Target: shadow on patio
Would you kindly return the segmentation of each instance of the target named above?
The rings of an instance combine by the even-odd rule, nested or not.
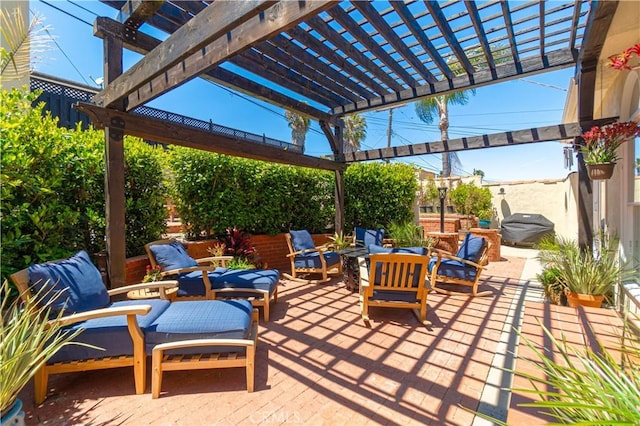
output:
[[[165,373],[161,398],[152,401],[150,393],[134,396],[132,370],[127,368],[52,376],[49,397],[41,407],[33,407],[32,386],[28,386],[22,394],[28,424],[254,424],[258,423],[353,424],[448,424],[467,425],[473,423],[475,417],[463,407],[506,418],[508,394],[499,388],[509,385],[510,378],[491,366],[514,362],[507,354],[514,349],[515,339],[511,329],[514,318],[520,317],[525,295],[530,283],[520,278],[526,259],[521,257],[506,257],[504,261],[490,263],[480,288],[493,290],[494,296],[471,298],[430,294],[428,316],[433,326],[428,330],[407,310],[371,309],[371,328],[366,328],[360,317],[357,294],[349,292],[338,278],[318,286],[289,281],[281,282],[279,302],[272,308],[272,321],[261,324],[256,363],[256,391],[248,394],[242,369],[188,371]]]

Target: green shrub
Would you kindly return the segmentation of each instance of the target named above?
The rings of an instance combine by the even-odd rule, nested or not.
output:
[[[96,253],[105,249],[104,132],[93,130],[84,131],[59,128],[56,120],[48,113],[43,115],[43,105],[31,105],[39,94],[16,89],[10,91],[0,90],[0,107],[1,191],[2,203],[0,207],[2,247],[1,261],[3,278],[33,263],[68,257],[77,250],[84,249],[91,253]],[[142,254],[145,243],[159,238],[166,229],[165,189],[162,180],[164,154],[137,138],[125,137],[126,229],[127,256]]]
[[[191,239],[209,239],[229,228],[236,227],[252,234],[267,234],[272,235],[292,229],[304,228],[312,232],[325,232],[334,223],[335,207],[333,174],[329,172],[245,159],[179,147],[172,147],[169,162],[174,178],[172,196],[180,216],[187,229],[186,238]]]
[[[419,188],[413,166],[402,163],[387,164],[377,163],[358,163],[349,166],[345,173],[345,229],[352,229],[356,226],[372,229],[386,227],[392,223],[403,223],[414,220],[414,204],[417,192]]]

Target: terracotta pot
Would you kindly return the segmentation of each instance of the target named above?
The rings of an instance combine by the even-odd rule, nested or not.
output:
[[[592,180],[605,180],[611,178],[616,163],[610,162],[611,163],[588,164],[586,165],[589,175]]]
[[[585,307],[595,307],[599,308],[602,304],[604,299],[604,295],[592,295],[575,293],[566,291],[567,301],[569,306],[572,307],[584,306]]]

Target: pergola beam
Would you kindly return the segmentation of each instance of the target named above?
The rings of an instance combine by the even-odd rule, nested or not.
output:
[[[90,117],[96,128],[102,128],[114,122],[121,123],[123,133],[154,141],[206,151],[263,161],[267,161],[325,170],[340,170],[345,168],[345,164],[333,161],[291,152],[285,149],[264,144],[255,143],[239,140],[230,136],[224,136],[155,118],[146,117],[106,108],[86,103],[77,103],[76,108]]]
[[[165,0],[127,0],[124,5],[120,9],[120,18],[122,23],[129,28],[136,30],[149,18],[155,14],[165,2]]]
[[[345,153],[345,161],[349,163],[363,161],[392,159],[402,157],[429,154],[439,154],[449,152],[463,151],[475,149],[510,146],[523,144],[573,139],[582,133],[579,123],[571,123],[505,132],[478,136],[474,136],[435,142],[408,145]]]
[[[100,93],[95,98],[95,102],[108,107],[113,105],[117,101],[127,97],[133,91],[148,83],[154,82],[155,78],[161,75],[168,69],[182,62],[196,52],[211,46],[214,42],[260,13],[273,4],[273,0],[248,0],[231,6],[225,2],[217,2],[209,6],[199,14],[179,28],[163,42],[110,84]]]
[[[156,65],[156,69],[147,72],[156,76],[149,81],[147,73],[141,73],[134,84],[122,79],[119,83],[129,89],[123,89],[118,86],[108,88],[95,99],[108,107],[109,101],[121,96],[128,96],[127,110],[130,110],[155,98],[245,50],[252,45],[268,38],[333,5],[335,1],[313,1],[297,2],[281,1],[266,9],[273,2],[256,0],[244,2],[217,2],[209,6],[177,30],[161,46],[165,45],[170,51],[171,45],[166,43],[175,35],[181,34],[173,43],[197,48],[195,54],[188,54],[182,50],[177,50],[177,61],[161,61],[162,67],[157,66],[161,58],[147,63]],[[221,17],[216,19],[215,15],[218,10],[222,16],[226,16],[226,21]],[[219,23],[213,28],[206,28],[214,26],[209,21]],[[145,85],[139,86],[140,81],[146,81]],[[152,52],[145,56],[156,55]]]
[[[277,104],[284,108],[295,110],[316,119],[331,122],[335,121],[329,114],[316,108],[282,94],[244,77],[222,68],[216,67],[201,75],[203,79],[219,83],[255,97],[264,101]],[[144,55],[154,49],[162,41],[143,33],[137,33],[134,38],[126,31],[124,25],[109,18],[99,17],[94,24],[94,35],[103,38],[111,36],[122,40],[125,48]]]

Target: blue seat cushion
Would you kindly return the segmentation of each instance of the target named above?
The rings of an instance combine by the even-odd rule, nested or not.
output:
[[[307,230],[290,230],[289,232],[291,236],[292,244],[295,251],[301,251],[315,248],[315,244],[310,234]]]
[[[156,263],[160,265],[164,271],[198,266],[198,263],[194,259],[189,256],[183,246],[178,241],[174,241],[169,244],[156,244],[149,247],[154,256]]]
[[[409,247],[393,248],[389,248],[378,245],[373,244],[368,246],[369,252],[370,254],[387,253],[406,253],[423,255],[427,255],[427,249],[424,247]]]
[[[109,305],[110,299],[100,273],[89,257],[86,251],[83,250],[64,260],[49,263],[32,265],[28,268],[29,280],[31,284],[31,288],[34,293],[42,291],[42,303],[50,303],[52,315],[56,315],[62,308],[68,314],[103,308]]]
[[[125,314],[112,317],[106,317],[93,319],[70,325],[64,329],[71,330],[84,329],[73,341],[82,342],[96,346],[105,350],[95,349],[73,344],[63,346],[48,362],[49,364],[68,361],[83,360],[113,356],[133,355],[133,343],[127,325],[127,320]],[[110,307],[117,307],[141,305],[151,305],[152,309],[147,315],[136,315],[139,326],[143,329],[147,327],[169,307],[169,300],[152,299],[142,301],[127,300],[113,303]]]
[[[294,266],[297,268],[315,268],[319,269],[323,267],[320,258],[320,252],[313,252],[303,255],[299,255],[294,257]],[[322,254],[324,257],[328,268],[329,267],[338,264],[341,260],[339,254],[335,252],[323,252]]]
[[[228,270],[215,278],[212,282],[212,290],[218,290],[227,288],[242,289],[254,289],[267,291],[270,297],[275,290],[279,282],[280,274],[278,270],[272,269],[260,270],[256,268],[251,270]],[[257,293],[237,292],[225,292],[221,296],[234,297],[242,297],[257,296]]]
[[[456,257],[462,258],[470,261],[476,263],[479,261],[486,244],[485,238],[480,237],[475,237],[468,233],[465,238],[456,255]]]
[[[363,228],[356,227],[354,232],[355,236],[355,243],[356,247],[367,247],[372,244],[381,246],[383,243],[385,233],[384,229],[371,230]]]
[[[195,339],[247,339],[251,336],[252,314],[252,307],[251,302],[244,300],[204,300],[173,303],[144,330],[145,336],[145,345],[147,353],[151,353],[154,346],[163,343]],[[191,348],[172,351],[167,353],[191,354],[196,353],[234,352],[240,349],[232,347],[224,348],[208,348]]]
[[[452,259],[443,259],[437,271],[437,275],[469,281],[475,281],[477,274],[477,269],[474,267]],[[437,261],[437,257],[433,257],[429,263],[429,272],[431,273]]]
[[[178,296],[204,296],[206,293],[203,280],[203,271],[194,271],[189,273],[179,274],[177,278],[179,284],[178,287]],[[230,270],[226,268],[217,267],[215,270],[206,272],[212,284],[220,275]]]
[[[374,296],[369,299],[373,300],[393,302],[401,302],[414,303],[420,300],[416,298],[416,292],[384,291],[374,290],[373,295]]]

